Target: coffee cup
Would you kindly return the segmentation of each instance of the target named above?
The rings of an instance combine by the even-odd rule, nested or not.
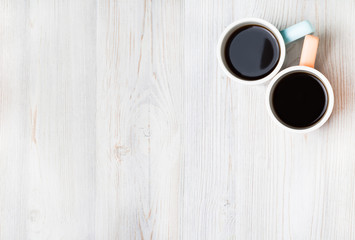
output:
[[[218,42],[217,49],[217,58],[220,66],[224,73],[231,79],[237,82],[249,85],[255,85],[264,83],[272,79],[280,70],[284,62],[286,53],[285,44],[292,42],[314,32],[312,25],[307,21],[303,21],[281,31],[281,32],[272,24],[264,20],[257,18],[244,18],[229,25],[222,33]]]
[[[285,129],[292,132],[303,133],[307,133],[317,129],[323,125],[329,118],[332,112],[334,104],[334,95],[333,90],[327,78],[320,72],[314,69],[319,38],[311,35],[307,35],[304,40],[299,66],[288,67],[277,74],[268,85],[266,93],[266,106],[269,114],[276,124]]]

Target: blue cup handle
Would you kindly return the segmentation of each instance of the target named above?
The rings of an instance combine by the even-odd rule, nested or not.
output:
[[[314,29],[310,22],[306,20],[291,26],[281,31],[280,32],[284,40],[285,44],[295,41],[307,35],[314,33]]]

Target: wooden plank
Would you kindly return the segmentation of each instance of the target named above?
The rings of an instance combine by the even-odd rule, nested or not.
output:
[[[96,239],[177,239],[178,215],[179,180],[181,152],[181,142],[180,127],[182,106],[181,97],[182,70],[183,66],[181,11],[181,1],[136,1],[100,1],[98,7],[98,20],[97,29],[98,33],[97,50],[98,54],[97,105],[97,141],[96,190]]]
[[[31,115],[31,148],[29,173],[28,206],[29,221],[26,227],[29,239],[85,239],[93,237],[94,225],[94,200],[95,162],[96,124],[95,120],[96,100],[96,1],[32,1],[28,6],[27,15],[28,19],[26,63],[29,70],[29,85],[28,90]]]
[[[8,2],[2,3],[1,56],[1,79],[2,83],[1,120],[1,157],[2,173],[1,202],[2,206],[0,235],[2,239],[86,239],[93,235],[94,218],[94,179],[95,144],[96,78],[96,61],[95,54],[96,32],[95,1],[60,2],[52,1]]]
[[[235,152],[233,113],[235,107],[232,98],[233,94],[231,81],[219,73],[216,56],[216,48],[219,35],[228,24],[232,21],[232,17],[228,1],[200,0],[202,1],[185,1],[185,21],[184,50],[185,54],[184,71],[184,121],[184,162],[182,171],[182,197],[183,203],[181,211],[181,239],[229,239],[236,235],[236,220],[235,216],[236,202],[235,182],[234,178],[235,168],[234,156]]]
[[[23,1],[1,1],[0,8],[0,239],[25,239],[26,235],[27,209],[28,173],[28,157],[30,150],[29,144],[31,137],[30,126],[30,116],[29,107],[27,99],[28,95],[28,83],[27,78],[28,74],[25,70],[26,60],[23,52],[25,51],[26,35],[25,17],[26,7]]]

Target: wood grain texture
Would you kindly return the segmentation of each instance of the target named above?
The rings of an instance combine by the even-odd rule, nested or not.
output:
[[[0,239],[213,239],[355,239],[355,126],[354,119],[355,33],[352,29],[355,22],[355,2],[351,0],[299,0],[295,1],[273,0],[244,1],[240,0],[94,0],[87,1],[0,0]],[[215,52],[219,35],[228,24],[243,17],[261,17],[281,29],[305,19],[312,22],[320,39],[316,68],[329,78],[335,93],[335,108],[330,120],[319,130],[305,135],[289,134],[273,124],[265,109],[265,86],[250,87],[239,85],[226,77],[218,67]],[[286,67],[298,63],[302,40],[287,47]]]
[[[95,56],[96,38],[95,30],[96,22],[96,5],[94,1],[47,1],[1,1],[1,61],[0,65],[1,97],[1,164],[1,194],[0,239],[86,239],[93,235],[94,225],[95,163],[96,123],[95,119],[96,99],[96,60]]]
[[[97,73],[97,142],[96,223],[96,239],[162,239],[177,238],[178,234],[179,184],[181,151],[182,85],[183,63],[181,19],[181,3],[177,1],[135,1],[115,1],[99,2],[97,32],[98,30],[97,47],[98,68]]]

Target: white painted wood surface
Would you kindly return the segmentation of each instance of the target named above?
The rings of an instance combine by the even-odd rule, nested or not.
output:
[[[355,107],[354,103],[355,67],[355,4],[353,0],[296,1],[273,0],[246,1],[218,0],[75,0],[0,0],[0,239],[101,239],[343,239],[355,239]],[[266,19],[281,29],[304,19],[313,23],[321,40],[316,67],[328,77],[334,89],[336,100],[333,114],[328,123],[315,133],[295,136],[276,127],[266,114],[264,99],[265,86],[253,87],[242,86],[230,81],[218,68],[215,53],[218,36],[228,24],[237,19],[252,16]],[[297,64],[302,40],[288,47],[286,66]]]

